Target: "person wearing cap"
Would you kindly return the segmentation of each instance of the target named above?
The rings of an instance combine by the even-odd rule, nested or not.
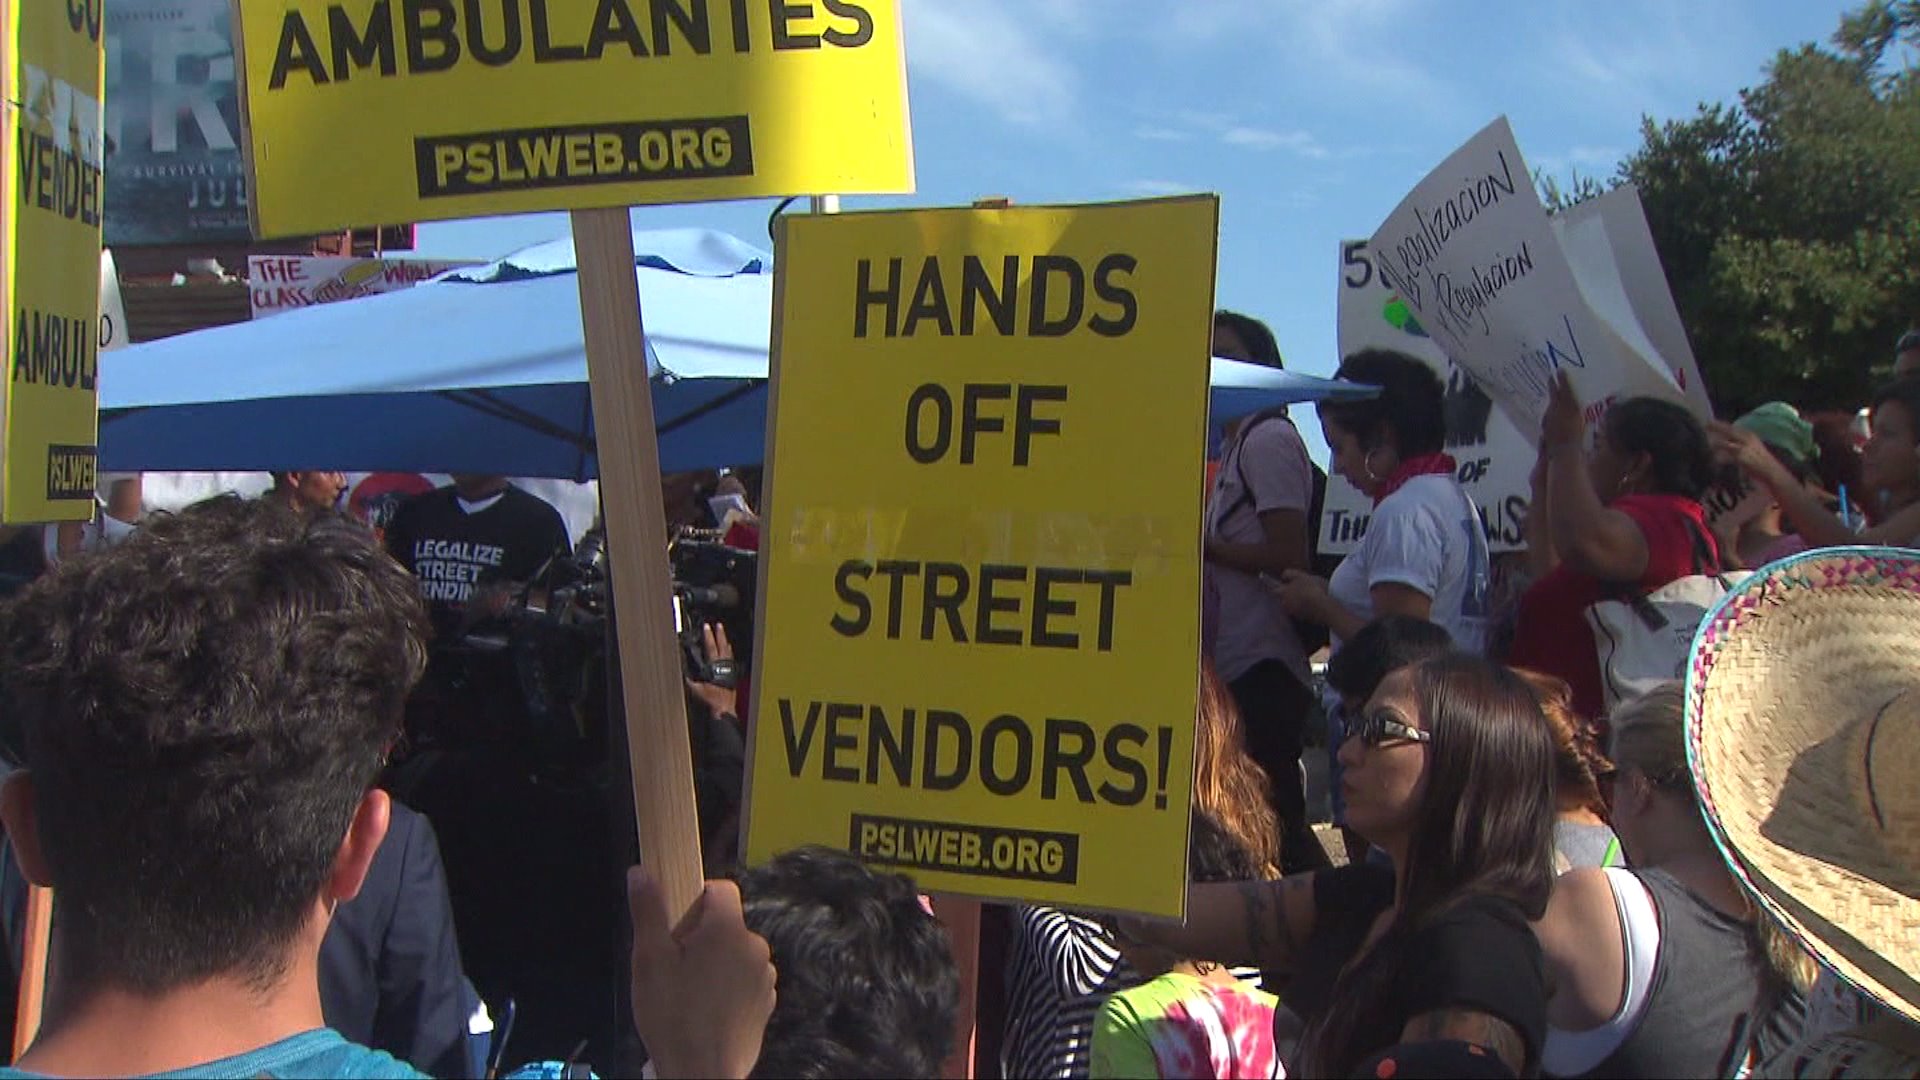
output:
[[[1894,372],[1895,378],[1906,378],[1920,373],[1920,328],[1913,328],[1905,332],[1897,341],[1894,352],[1895,356]]]
[[[1836,976],[1886,1012],[1878,1018],[1840,1032],[1809,1031],[1804,1041],[1762,1061],[1755,1075],[1777,1077],[1920,1076],[1920,649],[1920,552],[1890,547],[1810,552],[1770,566],[1738,586],[1707,620],[1689,655],[1685,711],[1690,770],[1709,832],[1747,894],[1832,976]]]
[[[1901,379],[1882,388],[1871,401],[1871,435],[1861,455],[1861,481],[1875,510],[1876,525],[1857,531],[1827,508],[1821,497],[1778,460],[1762,434],[1737,424],[1711,423],[1708,431],[1718,459],[1735,464],[1774,495],[1786,517],[1809,549],[1859,543],[1911,546],[1920,540],[1920,374]]]
[[[1752,483],[1741,501],[1712,522],[1727,570],[1757,567],[1805,549],[1807,545],[1792,532],[1780,501],[1765,484]],[[1734,426],[1758,437],[1777,462],[1803,486],[1815,485],[1813,464],[1819,450],[1813,427],[1792,405],[1777,401],[1762,405],[1734,421]],[[1824,500],[1826,494],[1815,491]]]

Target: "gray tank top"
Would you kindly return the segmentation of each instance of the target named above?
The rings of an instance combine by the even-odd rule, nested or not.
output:
[[[1781,1002],[1762,988],[1766,959],[1757,949],[1744,922],[1716,909],[1664,871],[1653,869],[1634,871],[1651,896],[1659,924],[1660,942],[1647,1006],[1637,1026],[1617,1051],[1587,1075],[1602,1077],[1705,1077],[1732,1074],[1719,1072],[1730,1061],[1737,1066],[1744,1055],[1744,1044],[1759,1033]],[[1769,1012],[1768,1018],[1750,1019],[1757,1009]]]

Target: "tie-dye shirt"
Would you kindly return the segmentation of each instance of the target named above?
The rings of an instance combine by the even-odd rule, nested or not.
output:
[[[1273,1041],[1273,1015],[1277,1001],[1272,995],[1242,985],[1214,984],[1185,973],[1171,972],[1109,998],[1096,1019],[1092,1041],[1090,1075],[1094,1078],[1188,1077],[1203,1080],[1276,1080],[1284,1075]]]

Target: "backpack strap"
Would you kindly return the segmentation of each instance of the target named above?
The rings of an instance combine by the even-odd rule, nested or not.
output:
[[[1234,502],[1219,513],[1209,527],[1216,528],[1228,518],[1242,509],[1254,505],[1254,499],[1244,468],[1244,445],[1255,428],[1271,420],[1280,420],[1292,423],[1286,407],[1282,406],[1259,411],[1245,418],[1236,436],[1232,451],[1235,473],[1240,485],[1240,493]]]

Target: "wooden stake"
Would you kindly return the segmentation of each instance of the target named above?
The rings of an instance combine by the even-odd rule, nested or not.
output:
[[[618,639],[625,723],[642,864],[659,883],[675,917],[690,908],[703,890],[702,865],[685,705],[683,671],[672,625],[672,596],[655,424],[628,209],[574,210],[571,215],[611,579],[611,599],[621,616]]]
[[[36,1036],[42,1019],[45,995],[53,898],[51,889],[36,885],[29,887],[25,910],[22,967],[19,985],[12,1061],[18,1061]]]

